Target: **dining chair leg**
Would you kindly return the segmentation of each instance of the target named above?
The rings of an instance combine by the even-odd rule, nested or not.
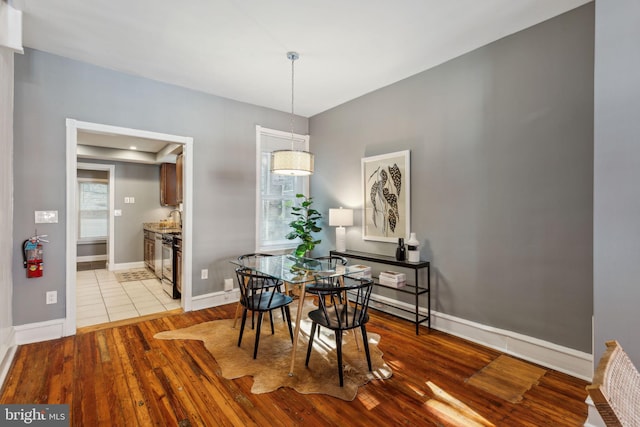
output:
[[[365,325],[361,325],[361,329],[363,341],[363,343],[365,350],[368,365],[369,371],[372,371],[372,367],[370,353],[368,343],[367,333],[366,330]]]
[[[308,366],[309,361],[311,352],[313,345],[314,338],[317,325],[316,322],[312,322],[312,326],[310,335],[305,363],[305,366]]]
[[[247,313],[247,309],[246,306],[243,310],[242,316],[241,327],[239,335],[238,343],[238,347],[240,347],[243,335],[245,325],[246,321]]]
[[[257,355],[258,348],[260,336],[261,327],[263,316],[263,312],[259,312],[258,315],[256,330],[256,335],[254,349],[253,359],[256,359]]]
[[[339,381],[340,387],[343,387],[343,375],[342,352],[342,331],[338,330],[335,331],[336,338],[336,342],[337,360],[339,372]]]
[[[271,332],[273,336],[274,334],[274,328],[273,315],[271,309],[269,312],[269,316],[271,328]]]

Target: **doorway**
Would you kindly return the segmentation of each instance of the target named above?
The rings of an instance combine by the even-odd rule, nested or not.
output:
[[[113,165],[94,163],[83,163],[77,162],[77,170],[102,172],[106,174],[107,196],[107,210],[106,231],[106,264],[107,268],[114,263],[114,225],[115,185],[114,186],[115,172],[115,166]],[[79,186],[82,179],[77,172],[77,181]],[[77,248],[76,257],[76,261],[80,261],[78,254],[81,250]],[[78,223],[74,226],[79,229]],[[93,259],[90,261],[97,261],[97,259]],[[77,221],[82,221],[79,217]],[[81,241],[83,236],[79,236]]]
[[[83,122],[72,119],[67,119],[67,145],[66,149],[67,161],[67,219],[66,223],[67,229],[66,268],[67,283],[66,290],[66,303],[65,336],[75,334],[77,325],[76,299],[77,295],[77,282],[75,273],[77,256],[77,248],[76,244],[78,235],[76,201],[77,196],[78,140],[78,135],[87,133],[109,138],[104,138],[117,149],[129,149],[123,144],[128,144],[128,140],[134,138],[164,142],[168,144],[180,145],[184,156],[183,183],[184,199],[182,217],[182,233],[185,243],[182,249],[183,270],[181,308],[185,311],[190,311],[192,306],[192,282],[191,278],[192,250],[192,216],[193,138],[87,122]],[[114,265],[114,246],[112,238],[114,233],[110,233],[108,263]],[[111,200],[109,217],[111,230],[113,230],[114,204]]]

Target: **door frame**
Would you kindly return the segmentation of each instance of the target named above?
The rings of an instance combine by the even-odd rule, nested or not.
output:
[[[78,132],[83,131],[111,135],[138,137],[176,143],[183,145],[184,160],[183,193],[184,197],[182,221],[182,232],[186,243],[183,247],[183,276],[181,305],[184,312],[192,310],[192,275],[184,272],[192,272],[193,214],[193,138],[142,130],[81,121],[66,118],[66,183],[67,187],[66,208],[67,213],[66,218],[66,316],[64,326],[64,336],[76,334],[76,292],[77,226],[76,200],[77,194],[77,148]]]
[[[114,187],[115,183],[115,165],[111,164],[89,163],[84,163],[78,162],[76,169],[92,170],[99,171],[108,171],[108,198],[109,202],[108,209],[108,225],[107,248],[107,266],[110,271],[115,264],[115,251],[114,247],[115,241],[114,229],[115,191]],[[78,223],[78,217],[74,226],[75,226],[77,231]],[[76,186],[77,184],[77,175],[76,177]],[[77,253],[76,255],[76,262],[77,260]]]

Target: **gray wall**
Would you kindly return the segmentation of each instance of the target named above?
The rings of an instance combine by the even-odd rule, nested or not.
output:
[[[594,200],[594,355],[596,364],[604,351],[604,341],[615,339],[620,342],[636,365],[640,368],[640,336],[637,330],[638,309],[640,302],[640,181],[640,79],[640,51],[637,44],[640,39],[640,3],[636,0],[598,0],[596,4],[595,59],[595,169]]]
[[[231,265],[221,260],[239,253],[254,251],[255,221],[255,125],[285,130],[290,126],[290,114],[254,106],[101,68],[38,51],[27,49],[25,55],[16,57],[15,66],[14,168],[15,194],[13,281],[13,300],[14,326],[65,317],[65,251],[66,243],[65,118],[194,137],[193,271],[185,273],[193,276],[193,295],[200,295],[224,289],[222,277],[233,277]],[[48,234],[51,241],[45,248],[45,277],[28,281],[24,276],[18,249],[21,242],[34,233],[34,210],[59,210],[59,224],[38,225],[38,232]],[[58,290],[58,304],[45,305],[45,293],[50,290]],[[308,120],[298,117],[295,121],[296,133],[307,134]],[[208,281],[199,279],[201,268],[211,268]]]
[[[434,310],[472,321],[528,335],[585,352],[591,352],[592,287],[593,153],[593,74],[594,6],[590,4],[474,51],[398,83],[379,90],[311,118],[310,129],[318,173],[313,176],[311,191],[320,210],[342,206],[356,209],[356,224],[347,231],[347,248],[392,256],[396,245],[361,240],[361,157],[409,149],[411,153],[411,227],[421,242],[423,259],[433,261]],[[334,229],[326,227],[320,253],[335,247]],[[323,172],[330,163],[332,174]]]

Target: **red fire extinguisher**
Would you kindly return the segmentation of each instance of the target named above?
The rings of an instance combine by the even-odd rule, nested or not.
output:
[[[41,238],[48,236],[46,235],[36,235],[24,241],[23,246],[23,264],[27,271],[27,278],[33,278],[42,277],[43,273],[43,247],[42,242],[49,242]]]

